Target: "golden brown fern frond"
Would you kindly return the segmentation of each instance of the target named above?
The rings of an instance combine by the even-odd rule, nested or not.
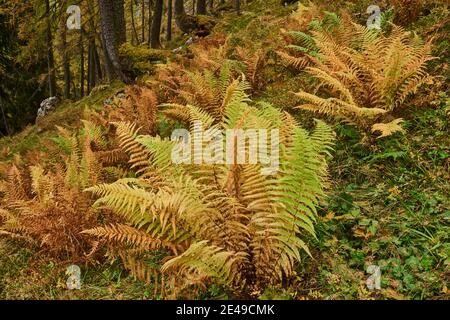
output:
[[[96,231],[96,235],[106,240],[112,239],[111,250],[124,245],[132,247],[136,243],[141,250],[150,243],[152,248],[164,247],[164,242],[176,244],[176,249],[169,247],[159,274],[161,279],[176,279],[169,287],[174,292],[210,281],[224,284],[236,290],[246,285],[258,290],[270,284],[280,283],[284,277],[292,274],[295,264],[300,258],[300,251],[309,249],[298,236],[306,233],[315,236],[314,224],[318,202],[323,193],[322,186],[326,178],[326,161],[333,139],[332,130],[320,122],[311,137],[305,130],[301,129],[293,118],[266,104],[262,104],[257,108],[249,105],[250,101],[242,89],[249,85],[232,82],[221,89],[223,100],[218,108],[223,116],[214,118],[200,109],[187,105],[185,110],[189,110],[189,119],[202,119],[208,117],[215,120],[217,128],[229,129],[234,133],[243,128],[268,129],[282,128],[283,151],[280,155],[280,170],[269,175],[262,175],[262,165],[257,163],[214,163],[194,165],[173,164],[170,157],[175,144],[157,137],[137,136],[134,125],[119,123],[117,133],[122,136],[122,145],[132,157],[135,153],[141,162],[146,160],[151,179],[140,175],[136,178],[125,178],[110,184],[103,184],[86,190],[100,198],[96,204],[111,209],[130,224],[120,228],[102,227]],[[138,260],[142,263],[146,259],[137,257],[144,252],[125,249],[123,259],[133,259],[129,268],[147,278],[146,272],[136,268]],[[236,161],[239,150],[248,153],[250,147],[246,144],[242,147],[235,144],[231,150],[231,155]],[[269,140],[267,148],[274,142]],[[154,183],[158,179],[164,183]]]
[[[122,164],[128,160],[128,157],[126,153],[120,148],[116,148],[116,149],[105,151],[97,151],[96,154],[97,159],[101,162],[103,166],[114,165]]]
[[[60,135],[53,140],[60,149],[59,156],[50,166],[39,165],[24,167],[11,166],[9,177],[0,183],[1,187],[0,202],[0,234],[24,240],[34,246],[39,246],[43,254],[62,260],[70,259],[74,262],[85,261],[90,258],[84,254],[90,246],[90,238],[79,233],[85,229],[91,228],[98,224],[97,211],[92,207],[93,201],[88,195],[81,191],[88,186],[102,182],[102,167],[93,148],[105,147],[103,131],[89,121],[84,121],[84,128],[76,135],[63,128],[59,128]]]
[[[429,2],[435,2],[437,1],[413,0],[391,0],[391,4],[394,9],[395,14],[395,18],[394,22],[398,24],[405,25],[409,24],[416,21],[426,5],[433,5]]]
[[[267,64],[268,60],[267,53],[264,49],[260,48],[253,52],[249,50],[242,47],[236,47],[236,53],[240,61],[244,64],[246,68],[245,73],[247,79],[254,90],[260,90],[264,85],[264,81],[263,70]]]
[[[104,239],[111,243],[128,245],[139,250],[145,251],[146,250],[157,250],[163,247],[168,248],[175,252],[180,249],[179,245],[170,242],[163,239],[159,239],[151,236],[147,233],[126,225],[120,224],[111,224],[110,226],[98,227],[81,232],[89,235]]]
[[[183,86],[178,92],[182,99],[181,103],[171,104],[165,104],[171,108],[165,110],[164,113],[174,119],[184,122],[195,120],[200,120],[205,121],[208,116],[214,118],[214,124],[220,123],[223,119],[224,109],[231,103],[238,101],[245,101],[248,97],[247,93],[251,88],[250,84],[246,81],[245,76],[241,75],[242,79],[234,79],[231,65],[224,64],[218,76],[209,71],[201,73],[194,73],[190,74],[191,81]],[[186,104],[190,106],[189,109]]]
[[[163,273],[167,272],[171,269],[175,269],[179,274],[184,276],[192,273],[193,272],[203,274],[206,276],[218,279],[224,284],[230,285],[239,281],[239,273],[234,271],[235,266],[239,264],[240,260],[245,254],[243,253],[237,254],[233,252],[228,252],[217,246],[209,245],[207,241],[201,241],[191,245],[184,253],[171,259],[164,264],[162,268]]]
[[[392,121],[388,123],[379,123],[372,125],[371,131],[374,132],[380,132],[381,134],[378,138],[389,136],[397,132],[405,133],[405,131],[402,127],[401,124],[404,120],[400,118]]]
[[[228,59],[229,54],[232,49],[230,45],[230,37],[225,34],[221,33],[215,33],[215,34],[206,38],[201,39],[192,45],[190,48],[194,57],[191,61],[191,68],[200,72],[206,69],[210,70],[214,73],[219,72],[222,67],[223,63]]]
[[[190,111],[188,106],[180,104],[167,104],[162,106],[163,108],[167,107],[167,109],[163,109],[162,112],[168,119],[171,119],[186,124],[190,123],[192,118],[191,117]]]
[[[393,26],[390,35],[385,35],[355,24],[349,19],[341,19],[342,31],[335,35],[322,30],[316,31],[312,33],[316,45],[320,54],[320,59],[309,57],[315,66],[306,68],[307,72],[318,80],[319,84],[316,89],[320,94],[313,94],[302,91],[296,94],[304,102],[299,108],[335,116],[357,125],[364,130],[369,130],[382,116],[402,107],[412,95],[416,94],[421,86],[432,83],[432,78],[427,74],[426,69],[427,61],[432,60],[430,42],[424,43],[399,26]],[[354,30],[359,42],[354,41],[345,30]],[[321,94],[326,94],[327,98],[322,98]]]
[[[183,65],[178,63],[173,62],[168,64],[158,65],[156,73],[153,79],[145,81],[147,82],[145,83],[158,93],[158,95],[161,99],[166,102],[173,102],[177,101],[177,92],[180,88],[182,84],[189,80],[186,74],[186,70]]]
[[[120,148],[129,156],[129,163],[132,169],[136,170],[138,174],[142,174],[144,176],[151,175],[150,162],[149,163],[150,153],[142,145],[135,140],[137,137],[140,129],[134,124],[123,122],[115,123],[113,124],[116,125],[116,132],[118,139]]]
[[[283,51],[277,50],[279,51],[276,51],[277,55],[281,58],[281,62],[285,67],[292,68],[298,71],[303,71],[306,66],[310,64],[310,59],[306,56],[300,57],[296,57],[287,53]]]
[[[9,198],[1,198],[0,207],[8,209],[9,215],[2,214],[0,229],[2,235],[24,240],[33,245],[39,245],[45,253],[52,257],[64,259],[83,260],[83,253],[89,246],[89,242],[86,236],[80,235],[81,231],[89,226],[93,226],[97,223],[97,217],[91,207],[92,201],[81,194],[79,189],[66,183],[62,172],[53,173],[44,171],[41,167],[32,167],[31,172],[31,184],[34,195],[23,200],[14,202]]]
[[[326,10],[326,6],[309,1],[307,5],[303,4],[304,3],[299,3],[298,7],[289,17],[289,23],[288,25],[289,29],[293,29],[302,31],[306,31],[312,20],[319,19],[323,16],[323,12]]]
[[[13,165],[8,169],[6,180],[0,182],[0,192],[4,193],[6,201],[12,202],[13,201],[29,199],[31,195],[30,193],[31,187],[31,180],[29,176],[27,170],[20,170],[17,166]]]
[[[159,121],[157,113],[158,98],[156,93],[151,89],[135,85],[133,86],[128,86],[125,91],[126,98],[119,100],[118,105],[110,110],[108,110],[108,118],[109,122],[134,122],[141,128],[142,133],[153,135],[158,132]]]

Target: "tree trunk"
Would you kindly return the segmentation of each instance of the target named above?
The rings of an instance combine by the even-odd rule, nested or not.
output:
[[[106,41],[103,34],[101,35],[102,41],[101,41],[104,60],[105,73],[108,80],[110,81],[114,79],[114,70],[113,72],[114,67],[113,66],[106,47]]]
[[[197,0],[197,15],[206,15],[207,11],[206,13],[206,0]]]
[[[160,38],[161,25],[162,21],[163,9],[164,0],[157,0],[155,1],[154,12],[152,22],[151,43],[151,48],[159,48],[161,47]]]
[[[71,79],[70,64],[68,56],[66,51],[63,57],[64,81],[64,98],[66,99],[70,99],[71,97]]]
[[[112,64],[114,71],[124,83],[133,83],[132,79],[124,73],[124,68],[120,63],[118,49],[119,45],[126,41],[123,30],[125,30],[123,4],[123,0],[99,0],[101,19],[101,23],[102,31],[105,42],[105,46],[107,54]],[[118,9],[122,7],[122,10]]]
[[[96,84],[96,76],[95,63],[94,50],[95,42],[91,40],[90,40],[89,44],[88,57],[88,92],[90,93],[95,86]]]
[[[88,55],[88,78],[87,76],[88,84],[88,92],[90,93],[91,90],[98,84],[99,80],[103,78],[100,60],[97,50],[95,39],[95,37],[94,37],[90,40],[89,44]]]
[[[142,43],[145,43],[145,0],[142,0],[141,9],[141,14],[142,34]]]
[[[103,76],[100,59],[97,49],[97,46],[95,42],[95,37],[94,40],[94,55],[95,65],[97,73],[97,79],[100,80],[104,77]]]
[[[47,24],[46,31],[47,53],[48,74],[49,92],[50,96],[52,97],[57,95],[56,86],[56,77],[54,60],[53,49],[53,44],[51,28],[51,21],[50,14],[51,16],[50,8],[50,4],[49,0],[45,0],[46,10],[46,18]]]
[[[132,41],[133,45],[139,45],[139,40],[136,27],[135,20],[135,15],[134,8],[133,4],[134,0],[131,0],[130,3],[131,24],[132,26]]]
[[[59,33],[60,35],[58,48],[60,57],[62,58],[63,69],[64,81],[64,86],[63,95],[64,99],[70,99],[71,92],[71,81],[70,64],[67,47],[67,35],[66,20],[64,15],[61,15],[59,22]],[[62,1],[61,5],[62,9],[66,7],[66,1]]]
[[[194,18],[192,16],[188,16],[185,11],[184,4],[184,0],[175,0],[174,11],[175,19],[176,23],[180,30],[184,33],[188,33],[192,32],[195,28],[196,26],[192,18]]]
[[[84,47],[83,32],[84,31],[80,30],[80,38],[79,42],[80,54],[80,96],[81,98],[84,97],[85,93],[84,88],[85,78],[85,74],[84,63],[85,65],[84,56]]]
[[[184,4],[184,0],[175,0],[174,12],[175,16],[183,15],[187,14],[185,13]]]
[[[241,4],[240,0],[235,0],[235,9],[237,14],[240,15],[241,13]]]
[[[7,135],[10,135],[11,134],[6,117],[3,106],[1,95],[0,96],[0,107],[2,114],[2,116],[6,132]]]
[[[124,0],[111,0],[112,3],[113,13],[114,28],[117,36],[117,43],[118,47],[122,44],[126,42],[126,24],[125,17],[124,4]]]
[[[173,0],[168,0],[167,17],[167,24],[166,37],[166,41],[171,41],[172,39],[172,26],[173,8]]]
[[[153,7],[154,5],[153,0],[149,0],[148,15],[148,31],[149,37],[148,42],[148,46],[151,46],[151,41],[152,29],[153,19],[152,21],[153,15],[153,11],[152,13]]]

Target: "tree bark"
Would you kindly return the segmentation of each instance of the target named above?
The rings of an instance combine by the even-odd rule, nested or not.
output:
[[[58,48],[60,57],[62,58],[63,70],[64,80],[64,84],[63,95],[64,99],[70,99],[71,91],[71,81],[70,62],[67,47],[67,34],[66,21],[65,16],[61,14],[59,21],[59,43]],[[62,9],[66,7],[66,1],[62,1],[61,5]]]
[[[197,15],[206,15],[207,11],[206,13],[206,0],[197,0]]]
[[[134,8],[133,4],[134,0],[131,0],[130,3],[131,24],[132,26],[132,43],[135,45],[139,45],[139,40],[136,27],[135,20],[135,15]]]
[[[123,6],[123,0],[99,0],[102,32],[105,42],[106,51],[111,62],[115,73],[116,73],[123,82],[128,83],[133,83],[132,79],[124,73],[124,68],[121,64],[118,51],[119,45],[126,41],[126,37],[124,37],[125,24]]]
[[[240,15],[241,13],[241,4],[240,0],[235,0],[235,9],[237,14]]]
[[[48,75],[49,91],[50,97],[57,96],[56,81],[56,76],[54,59],[53,50],[53,44],[51,26],[51,19],[50,4],[49,0],[45,0],[46,10],[46,24],[47,22],[46,31],[47,53]]]
[[[142,0],[141,7],[141,14],[142,34],[142,43],[145,43],[145,0]]]
[[[2,114],[2,116],[6,132],[7,135],[10,135],[11,134],[6,117],[3,106],[1,95],[0,96],[0,107]]]
[[[180,30],[184,33],[188,33],[192,32],[195,28],[195,26],[191,18],[193,17],[187,15],[185,11],[184,4],[184,0],[175,0],[174,11],[175,19],[176,23]]]
[[[85,93],[84,88],[85,78],[85,74],[84,63],[85,65],[84,56],[84,47],[83,30],[80,30],[80,38],[79,42],[80,54],[80,98],[84,97]]]
[[[90,93],[95,86],[96,86],[96,77],[95,58],[94,54],[95,46],[95,42],[91,40],[89,43],[88,58],[88,92]]]
[[[175,4],[174,8],[175,12],[175,16],[182,15],[186,15],[186,13],[184,7],[184,0],[175,0]]]
[[[164,0],[157,0],[155,1],[154,12],[152,21],[151,42],[151,48],[159,48],[161,47],[160,38],[161,25],[162,21],[163,9]]]
[[[114,27],[117,37],[117,45],[119,46],[124,43],[126,42],[126,23],[125,19],[124,0],[111,0],[112,1],[113,15]]]
[[[172,26],[173,8],[173,0],[168,0],[167,17],[167,24],[166,37],[166,41],[171,41],[172,39]]]
[[[149,0],[148,15],[148,31],[149,37],[148,42],[148,46],[151,46],[151,39],[153,20],[153,10],[154,4],[153,0]]]
[[[94,55],[95,65],[97,73],[97,79],[100,80],[104,77],[103,76],[100,59],[98,52],[96,43],[95,42],[95,37],[94,40]]]
[[[65,53],[63,56],[63,60],[64,78],[64,98],[66,99],[70,99],[71,97],[71,78],[70,63],[68,55],[66,49],[64,49]]]
[[[113,72],[114,67],[113,66],[106,47],[106,41],[103,35],[104,34],[101,35],[102,41],[101,41],[104,60],[105,73],[108,80],[110,81],[114,79],[114,70]]]

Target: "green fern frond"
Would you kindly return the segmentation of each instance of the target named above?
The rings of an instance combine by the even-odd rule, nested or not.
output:
[[[214,278],[220,282],[231,285],[237,281],[237,274],[233,271],[235,267],[245,255],[244,253],[237,253],[225,251],[222,248],[208,244],[208,241],[201,241],[191,245],[184,253],[168,261],[163,266],[161,271],[166,272],[172,269],[177,269],[181,275],[185,273],[199,272],[209,277]]]

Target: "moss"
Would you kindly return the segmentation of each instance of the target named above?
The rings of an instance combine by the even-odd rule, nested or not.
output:
[[[67,290],[66,284],[67,278],[65,270],[68,266],[44,259],[40,259],[34,250],[27,249],[17,242],[0,239],[0,299],[4,300],[45,299],[79,300],[84,299],[111,299],[138,300],[151,298],[153,291],[153,287],[139,281],[135,281],[117,262],[109,263],[99,263],[95,266],[80,266],[82,271],[82,285],[80,290]]]
[[[258,15],[256,15],[252,13],[248,13],[240,16],[236,15],[231,15],[225,18],[224,19],[221,24],[216,27],[215,30],[216,32],[233,33],[239,32],[241,30],[247,27],[247,25]]]
[[[122,45],[119,51],[120,56],[125,60],[126,60],[136,74],[140,76],[147,74],[153,74],[154,70],[154,65],[158,63],[166,63],[168,58],[170,55],[170,51],[166,50],[154,49],[148,48],[146,45],[134,46],[128,43]]]
[[[131,66],[134,72],[139,76],[146,75],[150,75],[154,74],[155,70],[155,67],[153,63],[146,61],[141,61],[137,62],[133,62]]]
[[[10,160],[17,154],[22,156],[30,151],[37,150],[46,151],[46,147],[41,142],[51,137],[56,135],[56,126],[62,126],[69,129],[74,129],[80,127],[84,109],[87,106],[92,109],[102,109],[104,100],[120,91],[124,89],[124,84],[120,82],[113,82],[112,84],[99,86],[94,89],[90,95],[76,102],[64,101],[58,106],[56,110],[45,117],[36,125],[31,125],[18,134],[13,136],[7,137],[0,139],[0,149],[9,148],[9,152],[6,155],[0,156],[0,160]]]
[[[143,61],[155,62],[162,61],[166,61],[168,54],[167,50],[154,49],[148,48],[146,45],[134,46],[128,43],[122,45],[119,51],[119,53],[122,57],[126,57],[130,59],[134,62]]]

